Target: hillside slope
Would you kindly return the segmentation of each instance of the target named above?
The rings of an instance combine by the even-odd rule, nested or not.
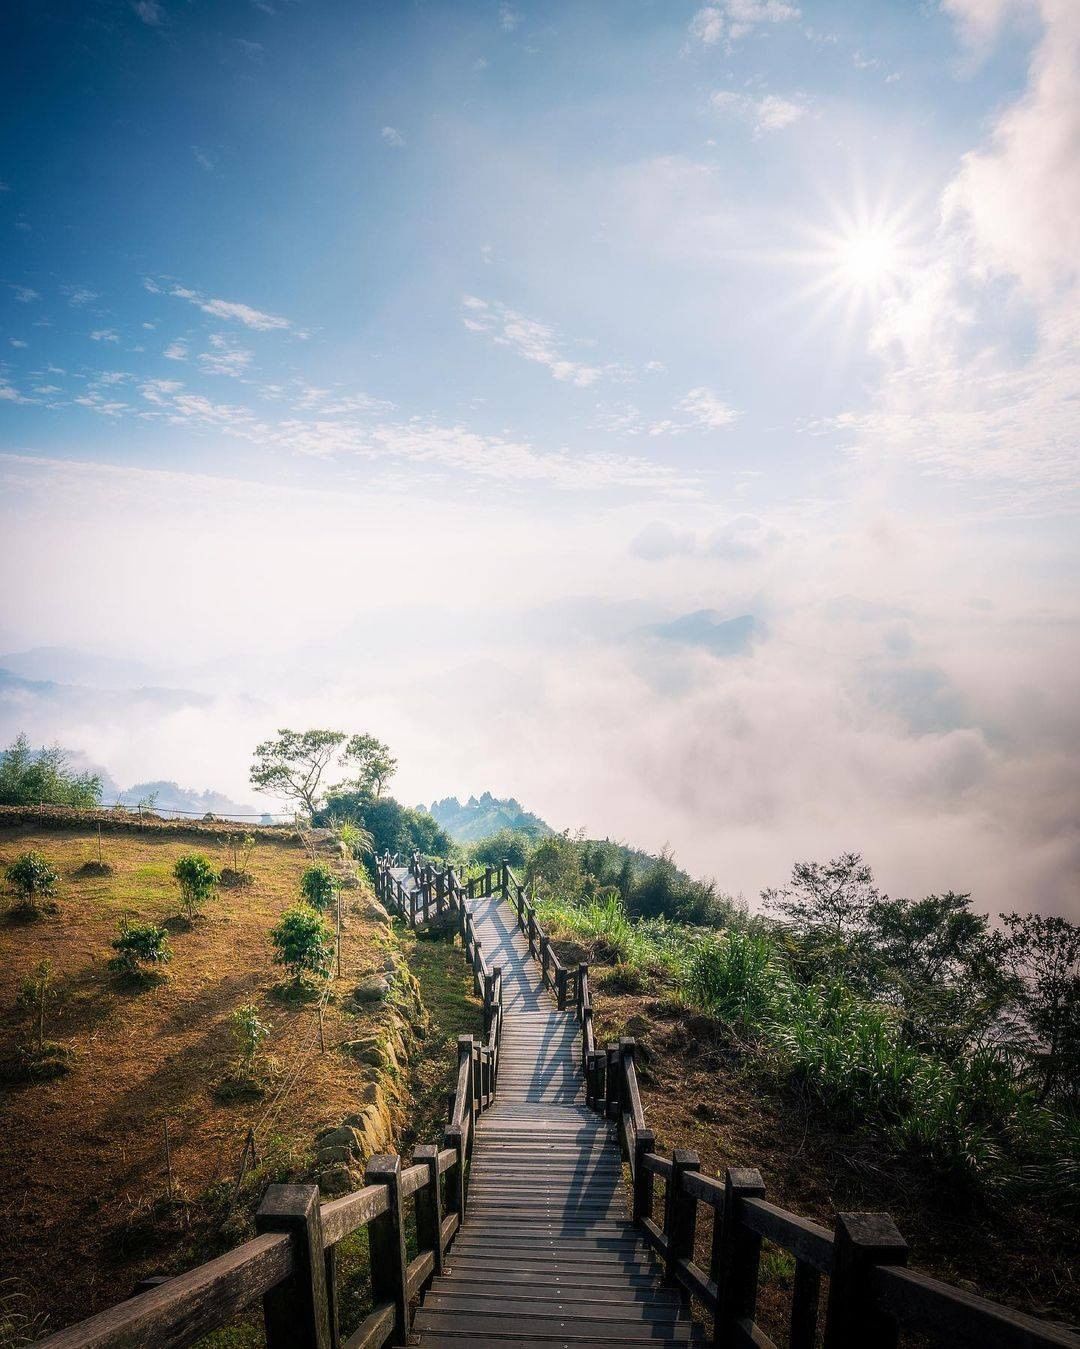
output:
[[[538,816],[525,810],[515,798],[496,799],[490,792],[485,792],[478,798],[471,795],[464,804],[454,796],[432,803],[429,812],[458,844],[473,843],[504,830],[512,830],[537,838],[548,836],[555,831]]]

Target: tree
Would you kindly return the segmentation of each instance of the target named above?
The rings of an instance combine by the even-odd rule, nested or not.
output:
[[[166,929],[151,923],[132,923],[125,919],[120,922],[119,935],[111,944],[117,955],[110,960],[109,965],[116,972],[129,978],[145,978],[155,966],[168,964],[172,954]]]
[[[497,866],[505,859],[514,867],[524,867],[527,863],[531,841],[529,835],[507,828],[490,835],[472,845],[469,851],[470,860],[475,864]]]
[[[584,883],[584,874],[581,862],[581,848],[578,840],[565,833],[550,836],[537,844],[529,859],[526,874],[527,881],[539,886],[543,894],[572,900],[580,897]]]
[[[372,840],[371,851],[376,855],[397,852],[407,856],[415,850],[426,856],[445,857],[451,853],[452,844],[448,834],[427,811],[406,808],[391,796],[375,798],[362,792],[334,789],[328,794],[325,805],[316,817],[316,823],[334,827],[344,820],[354,822],[369,832]]]
[[[275,963],[284,965],[291,974],[296,985],[301,984],[306,973],[326,977],[330,972],[334,948],[333,938],[319,913],[306,904],[298,904],[285,912],[279,924],[271,931],[271,939],[276,949]]]
[[[330,765],[338,761],[347,738],[345,732],[315,729],[299,732],[280,728],[276,738],[262,742],[255,749],[256,759],[250,770],[250,783],[256,788],[297,803],[308,814],[314,816],[319,807],[323,776]]]
[[[60,877],[42,853],[31,849],[6,869],[6,877],[19,898],[19,907],[25,912],[31,914],[37,913],[43,900],[53,896]]]
[[[261,1047],[270,1034],[271,1024],[262,1020],[257,1003],[242,1004],[232,1014],[230,1019],[238,1053],[234,1074],[236,1078],[251,1078],[254,1074]]]
[[[70,770],[67,753],[58,746],[32,751],[26,734],[20,734],[10,747],[0,753],[0,805],[36,805],[40,803],[90,809],[99,804],[102,788],[101,776],[90,773],[77,773]]]
[[[880,899],[871,870],[858,853],[845,853],[824,864],[813,862],[795,863],[788,887],[763,890],[762,897],[768,907],[782,914],[795,929],[804,934],[824,934],[836,939],[853,937],[861,930],[869,908]]]
[[[189,920],[194,922],[199,906],[208,900],[219,880],[218,875],[207,858],[200,854],[185,854],[176,861],[172,874],[179,884]]]
[[[307,868],[301,876],[300,889],[305,901],[314,909],[324,911],[332,907],[337,887],[337,883],[329,867],[324,863],[315,863]]]
[[[1004,928],[1000,947],[1006,969],[1017,981],[1018,1001],[1033,1036],[1033,1060],[1040,1079],[1038,1098],[1044,1101],[1060,1089],[1074,1096],[1080,1094],[1080,925],[1059,917],[1013,913],[1000,915]]]
[[[388,746],[368,734],[356,734],[349,739],[342,755],[343,763],[356,766],[356,776],[351,782],[343,785],[352,787],[358,791],[379,798],[385,784],[396,770],[397,760],[391,756]]]

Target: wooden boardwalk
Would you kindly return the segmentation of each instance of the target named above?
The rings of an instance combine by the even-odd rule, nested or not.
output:
[[[585,1105],[579,1024],[573,1014],[558,1011],[511,909],[498,895],[468,904],[489,964],[502,967],[505,1016],[496,1102],[478,1119],[465,1218],[447,1258],[446,1271],[432,1282],[413,1324],[422,1349],[462,1349],[467,1344],[511,1346],[558,1345],[582,1349],[594,1346],[698,1343],[680,1294],[663,1284],[661,1265],[628,1217],[620,1151],[613,1126]]]

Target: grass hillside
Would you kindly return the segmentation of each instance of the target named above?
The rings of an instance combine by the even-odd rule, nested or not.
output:
[[[342,977],[333,981],[323,1029],[326,1053],[320,1053],[316,1005],[281,997],[283,970],[274,964],[269,932],[295,899],[308,856],[297,841],[261,837],[246,865],[252,881],[241,888],[217,890],[193,924],[180,916],[180,897],[171,869],[182,854],[198,850],[218,869],[233,862],[223,838],[168,829],[105,834],[101,847],[111,875],[87,875],[82,868],[99,857],[97,832],[8,825],[0,830],[0,870],[31,849],[41,852],[61,875],[54,910],[29,921],[9,908],[0,915],[0,1059],[9,1058],[34,1033],[32,1012],[20,1004],[20,991],[43,961],[49,961],[51,987],[45,1006],[45,1036],[70,1054],[68,1073],[51,1080],[0,1084],[5,1126],[0,1136],[0,1259],[21,1312],[39,1332],[43,1315],[53,1329],[128,1295],[137,1277],[183,1266],[212,1237],[201,1227],[211,1195],[217,1235],[233,1236],[227,1206],[248,1126],[258,1124],[259,1165],[253,1183],[303,1173],[316,1135],[354,1109],[363,1069],[335,1047],[358,1035],[366,1014],[346,998],[359,979],[382,965],[390,932],[367,909],[364,890],[343,891]],[[110,968],[111,943],[124,919],[166,925],[173,953],[164,978],[137,987],[121,982]],[[263,1093],[223,1099],[219,1091],[237,1057],[231,1015],[248,1004],[270,1029],[260,1076]],[[175,1202],[168,1202],[163,1132],[169,1120]],[[300,1063],[304,1067],[282,1101],[274,1098]]]

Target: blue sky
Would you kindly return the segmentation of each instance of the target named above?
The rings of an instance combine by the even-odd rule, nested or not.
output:
[[[1076,866],[1074,702],[1065,673],[1076,654],[1075,546],[1080,220],[1080,16],[1069,0],[718,0],[718,4],[342,4],[99,0],[28,7],[4,17],[0,157],[0,442],[5,568],[27,580],[5,590],[0,647],[9,654],[59,646],[136,662],[154,686],[188,691],[138,729],[90,699],[18,687],[0,694],[0,725],[78,746],[123,778],[171,777],[243,792],[248,746],[275,723],[338,720],[383,733],[401,753],[406,797],[502,789],[555,821],[661,845],[751,897],[801,856],[862,846],[895,889],[984,886],[987,905],[1014,889],[1060,909]]]

